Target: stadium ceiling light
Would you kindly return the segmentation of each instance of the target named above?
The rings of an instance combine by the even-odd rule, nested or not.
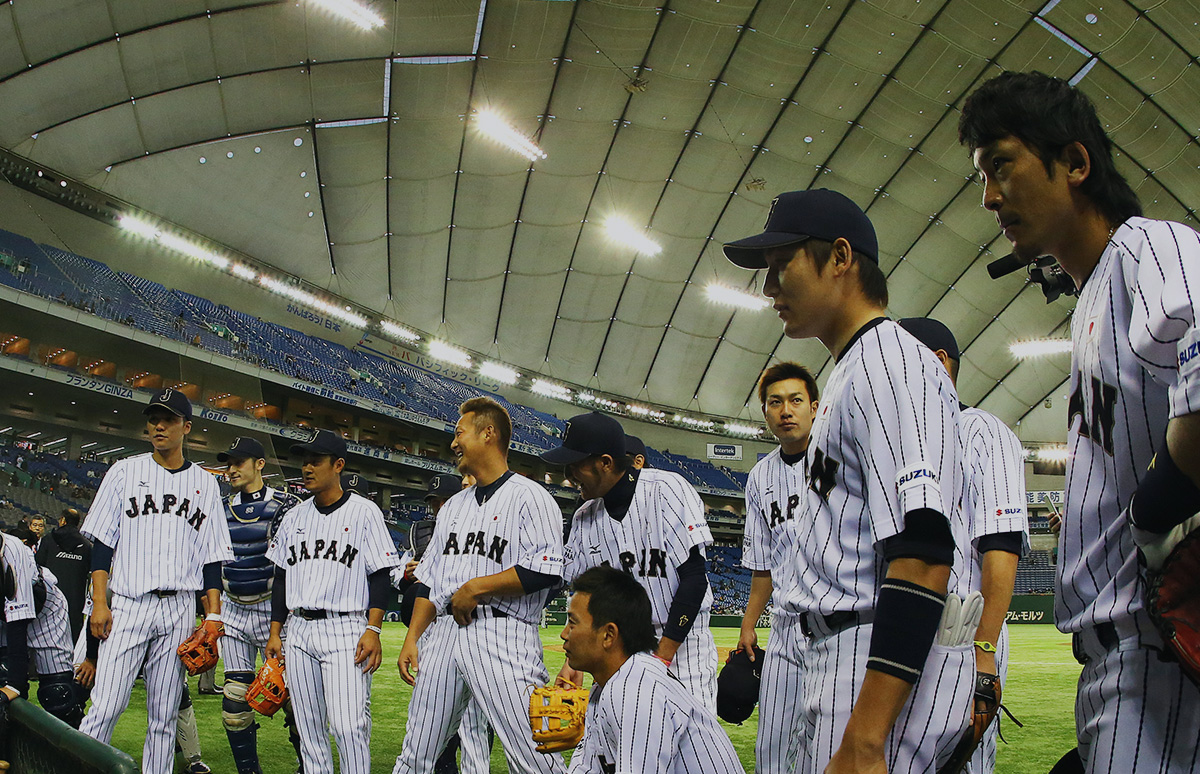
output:
[[[1051,463],[1064,463],[1070,458],[1070,452],[1068,447],[1064,445],[1049,445],[1037,448],[1034,452],[1034,457],[1041,461]]]
[[[711,283],[706,286],[706,294],[711,301],[744,309],[755,311],[767,308],[771,302],[766,298],[760,295],[748,293],[719,283]]]
[[[43,444],[43,449],[66,441],[67,440],[66,436],[47,443]]]
[[[1017,342],[1010,345],[1010,352],[1014,356],[1021,359],[1058,354],[1067,354],[1072,352],[1072,341],[1068,339],[1052,339],[1048,338]]]
[[[159,232],[157,241],[166,248],[208,264],[223,269],[229,268],[230,263],[229,259],[175,234],[164,232]]]
[[[99,445],[99,442],[90,442],[86,444],[85,444],[80,447],[82,449],[80,450],[85,449],[93,447]]]
[[[364,329],[368,327],[368,322],[366,318],[332,303],[325,301],[310,293],[299,288],[264,275],[259,277],[259,284],[272,291],[323,312],[327,315]]]
[[[566,401],[570,400],[572,392],[569,388],[540,378],[536,378],[532,381],[531,390],[532,392]]]
[[[656,419],[662,419],[666,416],[665,412],[660,411],[644,406],[636,404],[627,404],[627,410],[632,414],[639,416],[644,416]]]
[[[118,218],[118,226],[124,230],[148,240],[156,240],[159,235],[159,229],[152,224],[148,222],[131,215],[123,215]]]
[[[542,149],[511,125],[495,111],[488,109],[477,111],[474,121],[477,128],[481,133],[531,161],[544,159],[548,156]]]
[[[702,420],[678,414],[674,416],[675,421],[691,427],[708,430],[715,427],[715,423],[709,420]]]
[[[258,276],[257,272],[248,266],[241,264],[231,264],[230,269],[231,273],[240,278],[252,282],[257,280]]]
[[[731,434],[742,435],[752,437],[759,437],[762,433],[762,428],[732,423],[725,423],[725,430]]]
[[[485,362],[480,365],[480,374],[496,380],[504,384],[511,385],[515,385],[518,381],[521,375],[516,370],[498,363],[492,362]]]
[[[452,346],[444,342],[434,340],[429,342],[428,349],[429,355],[435,359],[465,367],[471,366],[471,357],[467,352]]]
[[[8,427],[1,429],[0,430],[0,434],[6,433],[12,430],[14,426],[8,426]]]
[[[577,400],[579,403],[592,404],[604,407],[611,410],[616,410],[620,408],[620,404],[616,401],[588,392],[577,393]]]
[[[400,339],[407,342],[415,342],[420,340],[420,336],[414,332],[389,320],[383,319],[380,324],[382,329],[385,334],[391,337]]]
[[[604,228],[609,238],[643,255],[654,256],[662,252],[662,247],[657,243],[646,236],[643,230],[636,228],[626,220],[617,216],[611,216],[604,221]]]
[[[352,0],[308,0],[308,5],[325,11],[351,22],[362,29],[368,30],[383,26],[385,22],[381,16],[369,8]]]

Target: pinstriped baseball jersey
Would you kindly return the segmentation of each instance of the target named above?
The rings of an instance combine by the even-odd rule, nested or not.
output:
[[[223,504],[215,477],[202,468],[187,462],[179,470],[169,471],[154,461],[150,453],[118,460],[105,475],[82,528],[85,534],[115,549],[110,587],[115,594],[136,597],[154,590],[194,591],[203,588],[202,567],[207,563],[234,560]]]
[[[797,519],[798,570],[797,603],[801,610],[828,613],[872,610],[885,566],[876,544],[903,531],[905,514],[924,507],[946,515],[956,539],[956,560],[949,587],[954,590],[962,573],[962,546],[966,544],[965,527],[957,504],[963,480],[958,451],[959,400],[947,373],[931,351],[894,322],[880,318],[861,329],[842,352],[828,380],[812,430],[805,460],[808,482],[803,519]]]
[[[4,563],[12,570],[15,583],[15,596],[11,599],[4,599],[4,621],[9,622],[35,619],[36,613],[33,592],[33,584],[38,571],[32,551],[16,537],[3,536]]]
[[[629,572],[646,590],[651,603],[653,624],[658,628],[664,625],[679,584],[678,567],[686,561],[692,548],[699,547],[703,555],[705,545],[712,544],[712,536],[704,516],[704,506],[694,488],[679,474],[652,469],[643,469],[638,472],[634,496],[624,517],[619,521],[609,516],[602,497],[589,500],[575,512],[565,552],[564,579],[570,582],[589,568],[604,564]],[[710,612],[713,596],[708,587],[700,608],[700,614]]]
[[[755,465],[749,475],[745,492],[747,513],[741,564],[749,570],[771,571],[772,598],[776,611],[799,613],[797,594],[796,539],[797,516],[802,512],[807,483],[803,459],[791,466],[782,459],[781,448],[777,447]]]
[[[985,535],[1018,532],[1023,533],[1023,553],[1028,551],[1029,545],[1022,446],[1016,435],[1000,419],[978,408],[966,408],[961,412],[960,431],[963,453],[963,465],[966,475],[963,508],[972,547]],[[971,550],[957,592],[963,594],[980,589],[982,571],[978,551]]]
[[[373,502],[353,492],[345,492],[339,500],[329,506],[319,506],[313,497],[301,502],[286,513],[267,550],[267,558],[287,572],[286,603],[289,609],[314,609],[344,612],[367,610],[368,604],[368,575],[380,570],[396,566],[399,560],[396,548],[389,534],[380,509]]]
[[[651,654],[642,652],[632,655],[604,685],[592,687],[585,725],[587,738],[577,754],[581,761],[571,760],[570,774],[592,773],[601,774],[693,774],[698,771],[713,774],[742,774],[744,770],[729,738],[713,713],[705,708]]]
[[[1056,620],[1061,630],[1075,632],[1098,623],[1128,618],[1144,610],[1134,549],[1125,510],[1158,445],[1162,443],[1168,418],[1200,410],[1200,379],[1197,375],[1196,301],[1190,290],[1200,287],[1200,236],[1186,225],[1133,217],[1117,229],[1081,291],[1072,320],[1073,349],[1070,388],[1066,492],[1060,542],[1058,585],[1055,597]],[[1139,630],[1148,634],[1151,626],[1144,615],[1137,615]]]
[[[501,572],[519,565],[534,572],[561,577],[563,570],[562,514],[550,495],[540,484],[509,471],[498,486],[479,502],[477,485],[452,496],[439,512],[433,536],[416,572],[417,578],[430,588],[430,600],[440,615],[446,613],[450,599],[467,581]],[[481,597],[480,606],[495,608],[523,622],[537,624],[552,589],[546,589],[521,596]]]

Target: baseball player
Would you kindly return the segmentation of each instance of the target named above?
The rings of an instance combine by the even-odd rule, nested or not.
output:
[[[961,482],[958,454],[959,401],[947,374],[930,351],[883,314],[887,304],[886,278],[879,267],[875,230],[862,210],[841,193],[820,189],[785,193],[774,199],[764,233],[725,245],[725,255],[739,267],[768,269],[763,290],[772,299],[789,338],[818,337],[836,359],[811,431],[805,462],[807,483],[797,520],[797,604],[804,629],[811,633],[800,692],[804,715],[799,772],[930,771],[948,756],[965,726],[974,673],[971,649],[977,615],[975,602],[948,596],[957,547],[965,540],[957,504]]]
[[[430,516],[412,524],[409,533],[409,546],[401,558],[401,566],[392,571],[392,583],[401,593],[401,619],[407,628],[411,623],[412,612],[418,592],[415,571],[431,540],[437,515],[449,497],[465,488],[461,477],[451,474],[436,474],[429,482],[425,499],[430,508]],[[490,767],[491,732],[478,702],[471,700],[464,711],[458,731],[450,739],[435,765],[433,774],[453,774],[459,770],[456,756],[458,749],[462,749],[462,774],[487,774]]]
[[[381,627],[389,593],[389,572],[400,561],[379,507],[359,494],[342,491],[340,476],[348,454],[345,439],[329,430],[318,430],[310,442],[292,445],[291,452],[303,456],[303,484],[313,497],[286,511],[265,555],[276,566],[272,591],[270,635],[265,649],[267,657],[285,657],[289,692],[301,744],[302,767],[305,774],[333,774],[334,767],[327,728],[332,730],[338,749],[341,773],[366,774],[370,771],[370,694],[372,677],[382,659]],[[281,633],[285,621],[289,629],[285,652]]]
[[[511,773],[519,774],[564,772],[560,755],[538,753],[530,733],[529,702],[533,687],[547,682],[538,625],[545,602],[562,581],[562,513],[542,485],[507,469],[512,426],[507,410],[490,398],[478,397],[462,403],[451,448],[458,457],[459,471],[474,476],[475,484],[450,498],[439,513],[431,543],[416,571],[421,590],[398,662],[401,678],[414,687],[409,706],[406,734],[392,774],[429,774],[470,699],[477,701],[502,743]]]
[[[564,577],[569,582],[589,568],[604,564],[624,570],[634,576],[650,596],[659,643],[655,653],[699,700],[715,714],[717,661],[715,643],[709,626],[712,594],[708,581],[704,549],[712,543],[701,498],[681,475],[664,471],[632,468],[625,451],[625,434],[618,420],[595,411],[568,419],[561,445],[540,455],[547,463],[566,466],[568,477],[579,485],[584,503],[574,514],[565,550]],[[566,664],[559,676],[580,685],[582,676]]]
[[[660,643],[652,619],[652,603],[644,588],[630,574],[611,567],[598,566],[581,573],[576,580],[568,612],[568,621],[560,636],[570,667],[594,676],[585,725],[585,740],[571,760],[571,774],[630,772],[665,774],[742,774],[743,769],[733,745],[713,713],[675,678],[654,654]]]
[[[962,406],[960,423],[960,439],[965,479],[963,510],[970,539],[964,573],[960,578],[960,594],[980,590],[985,600],[974,644],[977,673],[999,679],[1002,689],[1007,679],[1008,639],[1005,617],[1011,601],[1018,561],[1029,549],[1023,455],[1020,440],[1000,419],[981,409]],[[905,318],[897,323],[934,352],[956,386],[961,356],[953,333],[941,322],[930,318]],[[974,753],[968,770],[976,774],[991,774],[995,767],[996,741],[999,730],[999,721],[991,724]]]
[[[1199,771],[1196,740],[1200,732],[1200,690],[1182,675],[1177,663],[1161,658],[1162,642],[1145,609],[1137,556],[1140,550],[1151,569],[1162,557],[1165,536],[1200,510],[1200,388],[1195,288],[1200,287],[1200,234],[1181,224],[1144,218],[1138,198],[1112,161],[1112,147],[1088,97],[1065,81],[1042,74],[1008,72],[985,83],[965,102],[958,130],[984,185],[983,206],[994,213],[1017,258],[1054,257],[1080,291],[1071,324],[1073,346],[1070,382],[1068,456],[1055,600],[1057,625],[1073,635],[1076,656],[1083,664],[1076,701],[1077,766],[1088,772]]]
[[[819,398],[817,383],[805,366],[785,361],[768,367],[759,381],[758,392],[767,426],[781,444],[754,465],[746,485],[746,523],[741,564],[752,571],[751,588],[736,650],[745,652],[753,662],[757,643],[756,625],[773,596],[774,609],[759,693],[759,716],[755,755],[756,774],[791,774],[799,757],[803,655],[807,642],[802,630],[796,588],[796,523],[806,485],[803,460]]]
[[[71,641],[66,600],[51,572],[37,566],[31,549],[14,535],[0,535],[0,574],[7,579],[11,571],[11,594],[5,593],[3,622],[0,626],[0,651],[3,655],[3,671],[0,682],[18,689],[23,697],[29,694],[29,659],[31,654],[39,679],[37,695],[42,708],[77,729],[83,717],[83,704],[73,686]]]
[[[239,437],[217,456],[218,461],[229,464],[227,474],[232,491],[226,500],[226,514],[229,532],[237,560],[222,567],[223,586],[222,612],[226,632],[220,645],[225,675],[222,719],[239,774],[261,774],[257,751],[257,728],[253,711],[246,700],[247,690],[255,675],[257,658],[269,639],[271,614],[271,592],[275,567],[266,556],[269,540],[287,510],[300,502],[295,495],[268,487],[264,483],[265,451],[261,443],[251,437]],[[300,757],[300,742],[290,702],[282,705],[291,743]]]
[[[93,541],[92,566],[93,608],[89,625],[100,640],[92,706],[79,730],[107,744],[120,715],[128,703],[133,681],[144,664],[148,723],[141,768],[148,774],[166,774],[171,770],[177,718],[186,675],[175,649],[189,636],[215,644],[221,632],[220,565],[234,558],[217,481],[210,473],[184,459],[183,442],[191,427],[192,405],[182,393],[168,389],[155,394],[144,411],[153,452],[118,460],[105,474],[82,529]],[[206,619],[194,633],[195,590],[205,590]],[[107,601],[111,569],[112,604]]]
[[[627,434],[625,439],[626,443],[626,454],[630,459],[630,463],[633,468],[640,470],[647,467],[651,467],[647,461],[645,443],[638,437]]]

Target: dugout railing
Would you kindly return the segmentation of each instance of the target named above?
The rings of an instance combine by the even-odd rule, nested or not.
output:
[[[83,734],[49,714],[33,703],[18,698],[9,705],[8,752],[10,766],[9,774],[138,774],[139,768],[129,755]]]

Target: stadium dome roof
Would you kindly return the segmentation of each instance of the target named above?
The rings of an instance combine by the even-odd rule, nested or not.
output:
[[[320,9],[317,2],[20,0],[0,4],[0,146],[419,330],[527,370],[634,399],[735,417],[747,415],[753,377],[774,357],[794,358],[828,372],[830,360],[820,343],[785,340],[774,314],[716,305],[705,291],[714,282],[754,292],[761,280],[722,258],[720,243],[759,231],[772,197],[780,191],[820,186],[841,190],[867,209],[877,228],[895,316],[934,315],[955,330],[964,351],[961,396],[1013,423],[1062,387],[1068,359],[1017,361],[1007,348],[1015,339],[1067,335],[1071,299],[1050,303],[1019,274],[992,282],[984,266],[1008,251],[954,132],[964,96],[1001,69],[1038,69],[1078,81],[1096,103],[1118,149],[1118,165],[1138,190],[1149,215],[1194,223],[1200,200],[1200,7],[1192,0],[1137,2],[926,0],[602,0],[359,0],[383,21],[367,30]],[[532,163],[475,131],[474,112],[491,108],[548,154]],[[622,215],[663,247],[658,255],[639,254],[606,238],[603,222]]]

